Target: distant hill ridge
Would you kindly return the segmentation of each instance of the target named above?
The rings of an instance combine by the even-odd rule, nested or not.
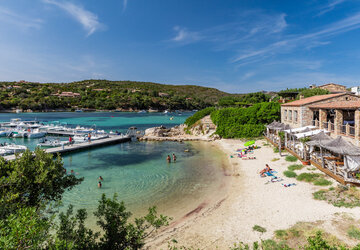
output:
[[[176,109],[199,109],[214,105],[223,97],[230,96],[240,96],[236,94],[231,94],[212,88],[193,85],[174,85],[149,82],[123,81],[95,80],[84,80],[67,83],[38,83],[22,81],[18,82],[0,82],[0,109],[21,109],[25,110],[30,109],[34,111],[41,111],[82,108],[86,109],[127,110],[134,110],[151,109],[155,110]]]

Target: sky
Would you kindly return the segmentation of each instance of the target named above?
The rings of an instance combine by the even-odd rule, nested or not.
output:
[[[360,0],[354,0],[191,0],[0,0],[0,81],[70,82],[88,79],[99,79],[145,81],[172,84],[188,84],[212,87],[231,93],[243,93],[259,91],[275,91],[288,88],[304,87],[332,82],[345,85],[349,87],[360,85]]]

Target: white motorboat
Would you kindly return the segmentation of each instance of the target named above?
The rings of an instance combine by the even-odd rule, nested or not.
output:
[[[73,136],[73,140],[76,142],[84,142],[88,141],[88,134],[81,134],[79,135],[80,134]],[[91,134],[91,141],[102,139],[108,138],[110,136],[107,134]]]
[[[69,143],[69,141],[62,141],[58,139],[50,140],[49,140],[45,138],[45,139],[40,140],[40,142],[36,145],[42,148],[47,147],[59,147],[64,145],[68,145]]]
[[[167,110],[166,110],[162,113],[167,114],[170,112]]]
[[[26,137],[30,139],[39,138],[46,136],[47,133],[45,132],[40,131],[39,129],[34,129],[36,130],[33,130],[27,133],[26,136]]]
[[[10,150],[8,150],[0,148],[0,156],[4,156],[7,155],[12,154],[12,151]]]
[[[145,110],[140,110],[142,111],[138,111],[138,113],[147,113],[147,111]]]
[[[14,138],[22,138],[26,137],[27,133],[27,131],[23,130],[13,130],[12,132],[11,130],[10,136]]]
[[[4,137],[7,136],[8,131],[0,131],[0,137]]]
[[[5,144],[4,146],[0,147],[0,149],[6,150],[10,151],[10,154],[18,153],[23,152],[27,149],[27,147],[22,145],[10,144]]]

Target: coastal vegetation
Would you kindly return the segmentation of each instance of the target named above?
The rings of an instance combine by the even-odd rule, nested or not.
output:
[[[200,120],[206,116],[211,114],[212,112],[216,110],[215,107],[209,107],[207,108],[206,108],[196,112],[196,113],[189,117],[188,117],[184,123],[189,127],[190,127],[196,123],[196,122]]]
[[[285,157],[285,160],[289,162],[296,162],[298,160],[297,157],[296,157],[292,155],[289,155]]]
[[[283,172],[284,176],[288,177],[289,178],[294,178],[298,175],[293,171],[287,170]]]
[[[234,107],[219,109],[211,113],[211,118],[215,125],[217,126],[216,133],[220,136],[224,138],[249,138],[261,136],[265,128],[265,124],[270,123],[275,120],[278,120],[280,116],[280,106],[278,103],[270,102],[266,102],[262,103],[257,103],[250,107],[246,108],[232,108]]]
[[[229,96],[223,97],[219,100],[218,105],[220,107],[237,107],[250,106],[254,104],[265,102],[267,102],[270,100],[271,96],[263,93],[261,92],[255,92],[257,93],[252,93],[236,96]]]
[[[350,207],[348,208],[356,207],[360,207],[360,192],[358,188],[354,187],[340,186],[336,186],[338,187],[331,187],[327,189],[320,190],[314,193],[313,194],[314,199],[327,201],[328,203],[333,205],[337,207]]]
[[[215,105],[221,98],[239,95],[230,94],[211,88],[192,85],[171,85],[146,82],[122,81],[94,80],[84,80],[84,81],[65,83],[41,83],[19,82],[0,82],[0,110],[22,109],[25,110],[30,109],[34,111],[65,110],[69,110],[80,108],[94,110],[140,110],[144,109],[163,110],[168,109],[172,110],[181,109],[187,110],[200,109]]]
[[[323,95],[331,93],[329,91],[325,89],[315,88],[309,89],[311,88],[291,88],[293,89],[288,89],[279,91],[277,94],[282,97],[285,98],[291,96],[296,96],[296,99],[299,99],[301,95],[302,96],[305,98],[318,95]]]
[[[71,174],[67,174],[60,156],[55,157],[37,148],[34,153],[27,151],[12,161],[6,161],[1,156],[0,164],[0,249],[139,249],[144,245],[145,239],[161,227],[168,224],[169,218],[162,215],[157,215],[155,207],[149,208],[148,214],[140,218],[131,218],[132,214],[126,210],[124,203],[119,201],[116,195],[111,199],[103,195],[99,202],[97,210],[94,214],[97,218],[97,223],[103,231],[97,233],[84,225],[88,213],[83,209],[78,210],[74,215],[72,205],[65,212],[58,214],[58,204],[61,200],[63,193],[80,183],[83,179]]]

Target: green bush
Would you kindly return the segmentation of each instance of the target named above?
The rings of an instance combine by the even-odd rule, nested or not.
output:
[[[270,123],[275,120],[279,120],[280,116],[280,106],[278,103],[266,102],[264,103],[259,103],[247,108],[225,108],[217,110],[211,113],[211,118],[213,122],[217,125],[216,133],[224,138],[249,138],[261,136],[265,128],[265,124]]]
[[[252,231],[255,231],[263,233],[267,231],[265,228],[258,225],[254,225],[252,229],[254,230]]]
[[[297,170],[301,170],[304,166],[300,164],[292,164],[294,165],[290,165],[288,168],[288,170],[292,171]]]
[[[215,111],[215,107],[210,107],[203,109],[197,112],[191,116],[186,119],[185,124],[189,127],[193,125],[198,121],[204,117],[211,114],[211,112]]]
[[[360,240],[360,230],[354,226],[351,226],[347,233],[349,234],[347,235],[351,238],[357,239]]]
[[[314,185],[321,186],[327,186],[332,184],[332,182],[327,180],[323,178],[320,178],[314,181]]]
[[[289,155],[285,157],[285,160],[289,162],[296,162],[298,160],[295,156]]]
[[[320,190],[318,191],[313,193],[313,198],[317,200],[326,200],[326,195],[325,197],[326,191],[324,190]]]
[[[278,147],[274,147],[273,150],[274,153],[279,153],[279,148]]]
[[[298,177],[297,175],[297,180],[302,181],[308,182],[312,182],[318,179],[321,175],[322,174],[314,173],[301,173]]]
[[[275,236],[280,239],[281,239],[287,236],[288,235],[286,230],[276,230],[275,232]]]
[[[291,178],[295,178],[297,175],[295,172],[287,170],[288,171],[284,171],[283,174],[287,177]]]

